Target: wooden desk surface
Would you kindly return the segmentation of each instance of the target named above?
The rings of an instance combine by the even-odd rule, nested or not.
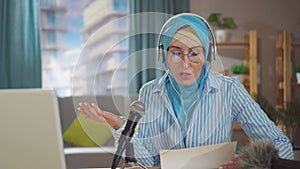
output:
[[[124,168],[127,169],[142,169],[139,167],[126,167],[128,168]],[[110,168],[81,168],[84,169],[112,169]],[[148,169],[162,169],[159,167],[148,167]],[[118,167],[118,169],[119,169],[119,168]]]

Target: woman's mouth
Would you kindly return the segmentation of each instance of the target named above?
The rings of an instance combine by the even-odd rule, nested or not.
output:
[[[180,78],[184,80],[190,79],[192,76],[192,74],[190,73],[181,72],[183,73],[179,73]]]

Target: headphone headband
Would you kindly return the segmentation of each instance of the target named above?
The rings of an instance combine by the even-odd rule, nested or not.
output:
[[[164,47],[162,43],[161,42],[162,35],[165,28],[168,24],[174,18],[186,15],[188,14],[188,15],[196,17],[200,19],[205,24],[209,31],[211,39],[209,43],[210,43],[209,48],[209,52],[207,60],[210,62],[211,62],[211,56],[213,52],[213,58],[215,61],[216,49],[216,42],[215,37],[210,25],[208,23],[204,18],[198,15],[191,13],[180,13],[182,14],[175,15],[171,17],[166,21],[162,27],[162,28],[159,34],[158,41],[158,60],[161,60],[163,64],[164,63],[165,63],[164,51]]]

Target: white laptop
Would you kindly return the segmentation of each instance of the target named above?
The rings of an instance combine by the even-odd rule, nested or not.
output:
[[[14,89],[10,90],[0,90],[0,169],[66,169],[65,159],[63,151],[63,145],[57,99],[54,92],[52,90],[32,89]]]

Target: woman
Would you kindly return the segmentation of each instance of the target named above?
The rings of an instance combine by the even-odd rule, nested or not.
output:
[[[292,147],[288,139],[266,115],[255,101],[250,96],[238,79],[224,76],[213,72],[209,69],[210,55],[210,31],[206,22],[200,17],[196,15],[187,13],[183,13],[172,17],[166,22],[161,31],[161,35],[159,39],[159,47],[161,51],[161,59],[165,67],[166,73],[160,78],[147,83],[141,89],[139,95],[139,100],[145,104],[146,108],[145,116],[141,120],[139,124],[138,130],[133,139],[136,156],[142,164],[150,166],[160,166],[159,151],[163,149],[177,149],[209,145],[227,142],[231,142],[233,123],[237,122],[251,139],[260,140],[268,140],[273,142],[279,151],[279,156],[283,158],[292,159],[293,157]],[[108,125],[112,127],[112,132],[117,139],[126,120],[107,112],[103,111],[95,105],[90,106],[86,103],[80,106],[80,111],[87,117]]]

